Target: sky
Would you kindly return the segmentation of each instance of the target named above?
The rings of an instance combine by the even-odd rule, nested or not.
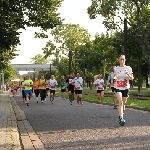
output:
[[[97,18],[93,20],[89,19],[89,17],[87,13],[87,9],[91,4],[91,0],[64,0],[61,7],[59,8],[58,12],[59,12],[61,17],[65,19],[64,23],[67,23],[80,24],[80,26],[86,28],[84,29],[88,29],[89,33],[94,37],[96,32],[100,33],[105,32],[105,30],[103,24],[102,25],[103,18],[100,16]],[[34,38],[34,33],[40,30],[38,29],[40,28],[28,28],[25,30],[21,30],[20,41],[21,45],[18,45],[17,48],[20,51],[16,52],[20,55],[11,61],[11,64],[30,64],[31,60],[31,58],[38,54],[43,54],[42,49],[44,46],[45,48],[46,42],[50,39],[38,39]]]

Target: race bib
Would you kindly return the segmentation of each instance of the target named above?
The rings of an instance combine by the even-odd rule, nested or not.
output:
[[[98,86],[98,90],[103,90],[103,87],[102,86]]]
[[[80,90],[80,87],[75,87],[75,90]]]
[[[55,86],[51,86],[51,88],[55,88]]]
[[[117,87],[126,87],[127,85],[127,80],[120,80],[115,83],[117,83]]]
[[[69,79],[69,84],[71,84],[73,80],[71,79]]]
[[[65,86],[63,86],[62,89],[65,89]]]

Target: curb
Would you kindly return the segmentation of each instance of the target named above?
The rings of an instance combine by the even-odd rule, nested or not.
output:
[[[16,117],[17,127],[18,125],[18,130],[20,137],[20,142],[22,149],[23,150],[47,150],[44,147],[44,146],[40,139],[36,133],[33,129],[26,117],[24,113],[17,104],[15,100],[12,98],[11,97],[11,102],[13,109],[14,112]]]

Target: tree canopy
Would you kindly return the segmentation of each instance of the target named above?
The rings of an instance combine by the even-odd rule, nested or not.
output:
[[[62,23],[62,20],[57,12],[58,8],[61,6],[62,0],[43,0],[39,1],[35,0],[28,1],[30,0],[1,0],[0,3],[0,40],[0,53],[4,53],[12,57],[8,57],[10,61],[16,54],[14,50],[12,48],[19,44],[19,37],[20,33],[18,31],[20,28],[24,29],[27,27],[39,27],[43,30],[52,29],[58,25]],[[1,60],[5,59],[6,58],[1,56]]]

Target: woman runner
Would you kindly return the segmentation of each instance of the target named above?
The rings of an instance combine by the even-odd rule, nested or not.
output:
[[[126,66],[125,63],[125,55],[121,55],[119,58],[119,62],[120,66],[115,67],[114,70],[114,79],[116,80],[115,83],[116,96],[118,100],[119,104],[118,110],[119,116],[119,123],[122,127],[125,123],[125,121],[123,117],[123,111],[125,107],[125,103],[126,104],[129,92],[130,86],[129,80],[133,80],[134,78],[132,72],[132,68],[130,66]]]
[[[35,81],[33,83],[33,87],[36,99],[36,100],[38,104],[38,99],[39,93],[40,93],[38,88],[39,84],[39,82],[38,78],[35,78]]]
[[[97,77],[96,82],[95,80],[95,85],[96,87],[98,100],[101,102],[102,105],[104,101],[104,81],[102,77],[102,74],[99,74]]]
[[[66,85],[67,85],[65,81],[65,79],[62,79],[60,84],[61,88],[61,96],[64,100],[66,96]]]

